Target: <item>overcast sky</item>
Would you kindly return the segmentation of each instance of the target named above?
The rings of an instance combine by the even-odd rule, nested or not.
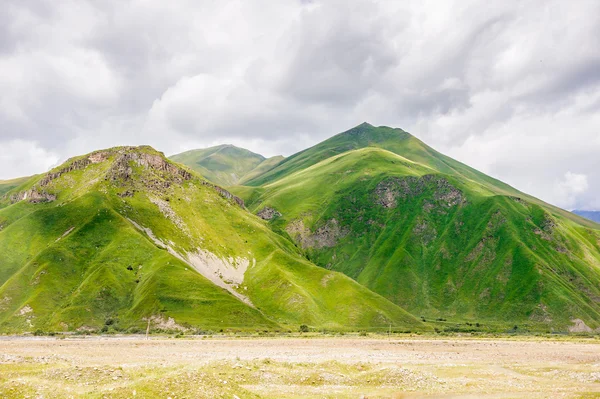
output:
[[[6,0],[0,9],[0,179],[43,172],[69,157],[105,147],[128,144],[149,144],[169,155],[189,149],[230,142],[267,155],[288,155],[362,122],[403,128],[442,152],[547,201],[566,208],[600,209],[600,0],[471,1],[325,1],[313,0],[264,1],[64,0]]]

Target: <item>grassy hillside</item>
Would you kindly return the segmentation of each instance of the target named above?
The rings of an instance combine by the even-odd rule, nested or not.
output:
[[[262,162],[254,169],[247,173],[239,180],[238,184],[245,184],[246,182],[258,177],[269,171],[275,167],[282,162],[285,158],[282,156],[275,156],[270,158],[266,159]]]
[[[312,261],[327,269],[340,271],[413,313],[427,318],[503,324],[508,327],[517,324],[523,328],[568,330],[576,319],[583,320],[591,330],[600,327],[600,234],[598,225],[526,195],[505,184],[438,153],[402,130],[364,124],[287,159],[270,171],[248,182],[253,186],[231,188],[245,199],[250,210],[266,217],[274,230],[290,236]]]
[[[27,181],[31,177],[21,177],[23,178],[19,178],[8,180],[0,180],[0,197],[15,188]]]
[[[547,209],[552,213],[569,219],[583,225],[593,228],[598,228],[596,224],[575,214],[547,204],[540,200],[523,193],[504,183],[440,153],[401,129],[383,126],[377,127],[364,123],[356,127],[333,137],[306,150],[300,152],[287,158],[271,170],[253,179],[245,181],[244,185],[255,187],[265,186],[279,179],[304,169],[328,158],[348,151],[368,147],[381,148],[411,160],[428,166],[441,173],[458,177],[472,185],[477,186],[483,191],[500,195],[518,196]]]
[[[44,175],[34,177],[7,193],[0,202],[0,332],[46,330],[144,330],[149,319],[152,327],[172,330],[181,328],[218,329],[297,329],[301,323],[317,328],[366,328],[391,325],[414,330],[427,327],[396,305],[341,274],[317,267],[305,259],[291,242],[272,232],[264,222],[246,211],[237,198],[168,160],[150,147],[120,147],[75,158]]]
[[[266,172],[279,163],[284,157],[274,157],[267,159],[261,155],[252,152],[232,145],[223,145],[214,147],[189,151],[169,157],[174,161],[181,163],[191,168],[210,181],[221,186],[229,186],[237,184],[243,181]]]

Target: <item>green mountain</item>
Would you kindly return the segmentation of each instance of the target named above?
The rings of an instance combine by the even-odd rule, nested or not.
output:
[[[252,170],[248,172],[241,178],[237,184],[244,184],[249,181],[254,179],[269,171],[275,167],[285,159],[283,156],[274,156],[266,159],[257,166]]]
[[[571,213],[547,204],[437,152],[403,130],[372,126],[365,123],[286,159],[274,168],[231,190],[246,200],[249,209],[268,221],[274,231],[290,236],[311,260],[326,269],[340,271],[416,315],[429,319],[443,319],[542,330],[590,330],[600,328],[600,226]]]
[[[22,184],[27,181],[31,177],[22,177],[24,178],[19,178],[8,180],[0,180],[0,197],[4,195],[8,192]]]
[[[191,168],[213,183],[223,186],[228,186],[238,184],[248,179],[266,172],[283,160],[281,156],[267,159],[261,155],[252,152],[248,150],[236,147],[232,145],[223,145],[209,148],[193,150],[171,156],[170,159],[183,164]]]
[[[173,330],[184,328],[214,329],[297,329],[301,323],[317,328],[359,329],[392,325],[413,330],[429,328],[401,308],[342,274],[323,269],[309,262],[291,242],[270,230],[266,223],[246,210],[241,200],[223,189],[206,181],[192,171],[168,160],[150,147],[120,147],[96,152],[73,159],[45,174],[33,177],[6,193],[0,201],[0,332],[118,329],[134,331],[146,328],[148,323],[154,328]]]

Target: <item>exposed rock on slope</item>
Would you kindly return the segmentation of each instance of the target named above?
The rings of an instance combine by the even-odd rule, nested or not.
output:
[[[376,202],[386,208],[395,208],[399,199],[403,200],[422,195],[428,188],[433,191],[432,199],[439,205],[446,208],[462,204],[467,201],[461,191],[452,185],[446,178],[433,175],[426,175],[421,177],[410,176],[401,178],[393,177],[385,179],[378,184],[374,192],[376,198]],[[434,206],[433,202],[428,201],[426,205],[430,207]]]
[[[269,207],[265,207],[257,213],[257,216],[264,220],[272,220],[273,218],[282,216],[282,214],[273,208]]]
[[[414,331],[427,327],[398,306],[342,275],[326,271],[307,261],[292,243],[271,231],[261,220],[246,210],[242,200],[183,167],[169,161],[150,147],[119,147],[72,159],[45,175],[32,178],[13,190],[0,203],[0,332],[47,331],[138,331],[146,328],[149,319],[154,328],[219,330],[224,329],[289,329],[304,323],[316,328],[362,328],[383,327],[391,323]],[[43,203],[22,200],[32,195],[53,201]],[[326,274],[334,274],[324,289],[321,283]],[[341,291],[348,297],[343,301],[335,300]],[[19,204],[8,201],[16,193]]]
[[[49,202],[56,200],[56,195],[50,194],[46,192],[42,191],[41,192],[35,189],[31,189],[15,194],[11,194],[10,199],[11,203],[15,203],[19,201],[24,201],[26,200],[32,203],[36,203]]]
[[[284,215],[269,222],[275,230],[285,230],[311,260],[323,267],[342,272],[410,311],[430,319],[444,319],[520,327],[546,331],[553,330],[568,331],[573,319],[583,320],[592,330],[600,327],[600,253],[597,225],[536,199],[437,152],[402,130],[363,124],[286,159],[270,171],[248,182],[249,186],[233,190],[244,197],[250,210],[257,211],[269,206]]]
[[[324,225],[316,229],[314,233],[308,228],[304,224],[303,220],[297,220],[290,223],[286,228],[286,230],[290,236],[294,238],[304,249],[312,248],[317,249],[334,247],[337,243],[339,239],[344,237],[349,233],[348,229],[340,227],[338,222],[335,218],[327,221]]]

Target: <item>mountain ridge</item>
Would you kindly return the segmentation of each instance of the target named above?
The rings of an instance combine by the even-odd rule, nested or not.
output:
[[[137,147],[116,147],[73,158],[47,173],[33,178],[3,196],[0,205],[0,330],[4,332],[33,331],[37,329],[60,331],[139,331],[149,323],[158,330],[287,329],[306,324],[314,328],[376,328],[393,324],[399,328],[416,330],[427,329],[421,322],[397,306],[341,274],[319,268],[302,257],[292,243],[274,233],[258,218],[248,213],[235,196],[147,146]],[[337,300],[341,294],[347,296],[344,301]]]
[[[497,191],[497,194],[520,196],[526,197],[530,200],[581,224],[591,227],[598,227],[595,223],[591,224],[586,219],[533,197],[495,178],[486,175],[476,170],[471,167],[440,153],[409,133],[399,128],[392,128],[385,126],[376,127],[366,122],[364,122],[353,128],[335,135],[330,138],[307,149],[299,152],[287,158],[273,169],[251,180],[244,182],[249,186],[266,185],[273,178],[280,178],[294,170],[306,167],[332,155],[342,153],[351,148],[356,149],[374,145],[402,156],[408,156],[414,160],[433,160],[434,166],[442,172],[460,174],[469,179],[482,179]],[[361,136],[358,141],[353,141],[337,147],[336,141],[346,141],[347,137]],[[303,162],[294,162],[308,154],[313,159]],[[398,144],[403,142],[409,144],[405,146]],[[313,155],[312,151],[318,153]]]
[[[34,328],[101,329],[107,320],[118,320],[119,329],[140,329],[149,318],[156,326],[186,328],[284,329],[302,323],[317,328],[380,328],[390,323],[403,330],[481,328],[497,331],[515,327],[533,331],[600,332],[600,225],[539,200],[440,153],[403,130],[362,124],[285,159],[256,157],[253,165],[243,167],[246,173],[225,189],[175,160],[171,161],[150,147],[118,147],[73,158],[47,173],[26,179],[0,196],[0,317],[0,331],[21,331]],[[223,152],[252,153],[227,144],[209,149],[218,156],[205,165],[208,174],[231,169],[232,155],[222,158]],[[47,276],[56,274],[68,283],[63,288]],[[64,262],[77,273],[65,275]]]
[[[323,267],[344,273],[415,314],[433,318],[455,318],[464,320],[493,322],[500,308],[507,315],[498,319],[509,323],[566,328],[576,319],[590,323],[590,329],[600,328],[600,293],[598,289],[600,258],[599,225],[543,202],[437,152],[409,134],[398,129],[362,124],[288,158],[269,172],[249,182],[249,186],[229,188],[245,199],[250,210],[266,217],[274,230],[290,236],[314,262]]]
[[[170,159],[185,165],[199,173],[205,178],[221,186],[227,186],[237,184],[244,180],[246,176],[250,176],[268,171],[272,167],[276,165],[283,158],[279,156],[268,158],[246,149],[244,149],[230,144],[226,144],[207,148],[191,150],[178,154],[172,155]]]

